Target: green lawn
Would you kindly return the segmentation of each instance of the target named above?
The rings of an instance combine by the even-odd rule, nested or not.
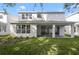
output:
[[[26,37],[28,38],[24,38],[20,37],[22,38],[12,37],[8,35],[4,36],[0,36],[0,54],[3,55],[8,55],[6,54],[11,55],[19,55],[17,54],[22,55],[78,55],[79,53],[79,37],[71,38],[48,38],[42,37],[34,38],[30,38]]]

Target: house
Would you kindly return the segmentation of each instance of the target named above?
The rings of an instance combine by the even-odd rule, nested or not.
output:
[[[65,10],[65,14],[67,14],[65,18],[66,20],[67,21],[72,22],[72,21],[76,22],[74,25],[74,35],[79,36],[79,5],[77,6],[74,4],[68,7],[70,8]],[[71,34],[71,26],[66,26],[65,28],[66,34]],[[75,6],[76,6],[76,7],[75,8]]]
[[[52,38],[59,37],[65,37],[65,26],[71,26],[71,34],[70,32],[72,39],[74,36],[74,22],[66,21],[65,17],[64,12],[43,12],[37,11],[39,12],[33,11],[18,11],[17,14],[18,12],[18,16],[16,16],[8,14],[4,14],[4,12],[0,12],[0,35],[4,35],[9,34],[14,35],[18,37],[22,37],[20,36],[25,37],[54,37]]]
[[[72,22],[72,21],[76,22],[74,25],[74,35],[79,36],[79,12],[75,12],[77,13],[74,13],[66,17],[66,21],[68,21]],[[66,26],[66,32],[67,34],[71,34],[71,27],[70,26]]]

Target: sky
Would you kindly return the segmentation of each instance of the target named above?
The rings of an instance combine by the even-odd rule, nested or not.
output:
[[[35,9],[35,11],[41,11],[42,10],[39,3],[36,3],[36,7],[35,8],[34,7],[34,3],[17,3],[15,7],[11,7],[7,8],[8,12],[12,14],[17,15],[17,12],[22,9],[22,10],[27,11],[33,11],[33,7]],[[64,11],[64,4],[62,3],[43,3],[43,11]],[[1,8],[2,3],[1,5],[0,3],[0,11],[2,11],[2,6]]]
[[[79,12],[79,5],[77,5],[77,6],[74,4],[75,5],[69,6],[69,9],[66,9],[65,14],[66,16],[69,16],[76,13]],[[76,6],[76,7],[75,7]]]

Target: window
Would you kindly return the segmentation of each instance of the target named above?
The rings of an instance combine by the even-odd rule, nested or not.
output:
[[[6,25],[3,25],[3,32],[6,32]]]
[[[32,19],[32,14],[29,14],[29,19]]]
[[[22,19],[25,19],[25,15],[23,13],[22,15]]]
[[[4,16],[0,15],[0,19],[4,18],[2,17]]]
[[[29,19],[27,18],[32,19],[32,14],[25,13],[27,14],[22,14],[22,19]]]
[[[6,32],[6,25],[4,24],[1,25],[0,23],[0,32]]]
[[[30,25],[27,25],[27,33],[30,33]]]
[[[22,25],[22,33],[26,33],[25,32],[26,28],[25,30],[25,25]]]
[[[22,26],[18,25],[16,27],[17,32],[16,30],[17,33],[21,33],[21,27]]]
[[[28,19],[28,15],[27,12],[25,18]]]
[[[41,14],[37,14],[38,19],[39,18],[42,18]]]
[[[30,25],[16,25],[16,32],[19,33],[30,33]]]
[[[27,16],[28,16],[27,12],[26,15]]]

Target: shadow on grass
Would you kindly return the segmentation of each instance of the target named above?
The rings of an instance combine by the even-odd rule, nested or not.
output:
[[[3,55],[76,55],[77,54],[78,56],[79,52],[79,42],[78,38],[73,39],[75,38],[71,39],[73,38],[48,38],[41,37],[37,38],[17,38],[13,39],[17,42],[11,45],[11,43],[10,43],[7,45],[8,44],[4,45],[0,45],[0,54]]]

